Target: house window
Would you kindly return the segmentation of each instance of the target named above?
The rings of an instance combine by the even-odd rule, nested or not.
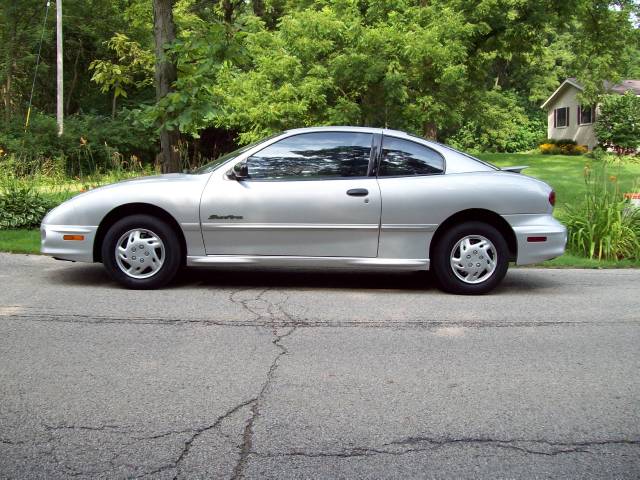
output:
[[[563,107],[554,110],[554,127],[565,127],[569,126],[569,107]]]
[[[590,106],[578,106],[578,124],[580,125],[585,124],[589,124],[593,123],[594,118],[594,109]]]

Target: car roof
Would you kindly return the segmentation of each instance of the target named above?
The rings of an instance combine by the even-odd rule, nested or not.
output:
[[[384,128],[374,127],[346,126],[319,126],[317,127],[306,127],[286,130],[281,134],[289,136],[296,134],[327,131],[338,132],[352,132],[378,134],[405,138],[412,141],[416,141],[432,147],[437,146],[448,148],[450,148],[437,142],[420,137],[403,131]]]
[[[392,135],[407,137],[413,136],[403,131],[389,129],[376,127],[344,126],[319,126],[317,127],[306,127],[286,130],[284,133],[304,133],[328,131],[346,131],[350,132],[373,133]]]
[[[286,130],[284,133],[308,133],[312,132],[333,131],[346,131],[350,132],[373,133],[382,133],[383,129],[381,128],[368,127],[348,126],[319,126],[317,127],[306,127]]]

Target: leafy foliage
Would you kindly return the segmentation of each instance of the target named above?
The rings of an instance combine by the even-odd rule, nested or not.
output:
[[[622,95],[605,95],[602,100],[598,116],[595,123],[594,130],[599,140],[605,147],[609,147],[615,150],[619,154],[630,153],[639,148],[640,148],[640,97],[629,91]]]
[[[563,219],[568,229],[568,246],[571,251],[590,258],[613,260],[626,258],[640,259],[640,209],[632,207],[618,188],[616,175],[608,175],[607,164],[603,162],[601,166],[594,171],[587,167],[585,171],[585,182],[587,189],[583,203],[579,206],[568,207],[567,212]]]
[[[526,2],[521,0],[313,0],[181,0],[174,2],[173,13],[179,37],[168,49],[180,68],[174,92],[156,103],[151,82],[153,39],[153,10],[149,0],[65,0],[65,114],[101,119],[120,110],[125,120],[135,122],[137,131],[153,132],[159,119],[170,129],[177,127],[183,136],[196,139],[206,131],[236,136],[241,144],[285,127],[325,124],[354,124],[398,128],[476,150],[510,151],[534,148],[542,126],[538,106],[566,76],[576,76],[586,87],[585,97],[597,97],[604,81],[640,76],[640,29],[636,28],[640,5],[636,0],[579,0]],[[36,0],[7,0],[0,3],[0,110],[9,126],[24,120],[46,3]],[[49,116],[55,111],[55,39],[52,14],[45,27],[41,62],[36,83],[34,107]]]
[[[60,173],[74,176],[126,166],[132,163],[152,162],[154,153],[154,141],[153,130],[134,126],[125,116],[114,119],[109,117],[88,115],[75,115],[66,119],[64,136],[57,137],[54,117],[37,113],[33,113],[29,131],[25,133],[23,125],[19,120],[11,122],[0,132],[0,146],[5,164],[8,158],[13,158],[16,164],[10,167],[21,174],[27,174],[31,171],[40,171],[46,165],[48,169],[53,169]],[[0,168],[9,168],[6,164]]]
[[[42,220],[48,211],[56,205],[52,201],[44,198],[27,182],[18,180],[14,178],[9,180],[4,180],[0,186],[0,229],[34,228],[39,226]]]
[[[512,92],[503,92],[499,90],[491,90],[477,106],[478,111],[475,118],[467,122],[453,135],[447,141],[461,150],[493,152],[514,152],[531,150],[536,147],[539,140],[544,136],[546,129],[546,121],[539,112],[528,112],[522,99]]]
[[[588,152],[587,146],[583,145],[578,145],[577,142],[571,139],[546,139],[538,146],[540,153],[547,155],[582,155]]]
[[[113,105],[112,116],[115,116],[115,102],[118,97],[127,97],[126,89],[130,87],[141,88],[152,85],[154,66],[154,58],[151,52],[143,49],[138,42],[132,41],[124,34],[116,33],[111,39],[105,42],[109,49],[114,52],[117,58],[116,62],[109,60],[93,60],[89,66],[89,70],[94,71],[91,80],[99,85],[103,94],[113,90]]]

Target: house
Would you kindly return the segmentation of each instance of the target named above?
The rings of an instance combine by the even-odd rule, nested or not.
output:
[[[591,151],[598,143],[593,127],[598,108],[590,105],[581,105],[577,97],[584,89],[575,78],[567,78],[540,107],[546,109],[548,114],[548,138],[557,140],[568,139],[576,141],[578,145],[586,145]],[[640,95],[640,80],[624,80],[620,84],[612,85],[605,82],[605,89],[606,93],[623,94],[629,90],[633,91],[636,95]]]

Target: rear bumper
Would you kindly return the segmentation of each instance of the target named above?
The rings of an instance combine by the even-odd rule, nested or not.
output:
[[[84,262],[93,262],[93,245],[98,226],[55,225],[42,224],[40,229],[41,235],[41,253],[47,255],[60,259],[65,260]],[[64,240],[65,235],[77,238],[82,237],[82,240]]]
[[[523,215],[504,215],[503,217],[512,227],[516,237],[518,250],[516,264],[521,265],[536,263],[558,257],[564,253],[567,241],[567,228],[549,214],[525,214]]]

